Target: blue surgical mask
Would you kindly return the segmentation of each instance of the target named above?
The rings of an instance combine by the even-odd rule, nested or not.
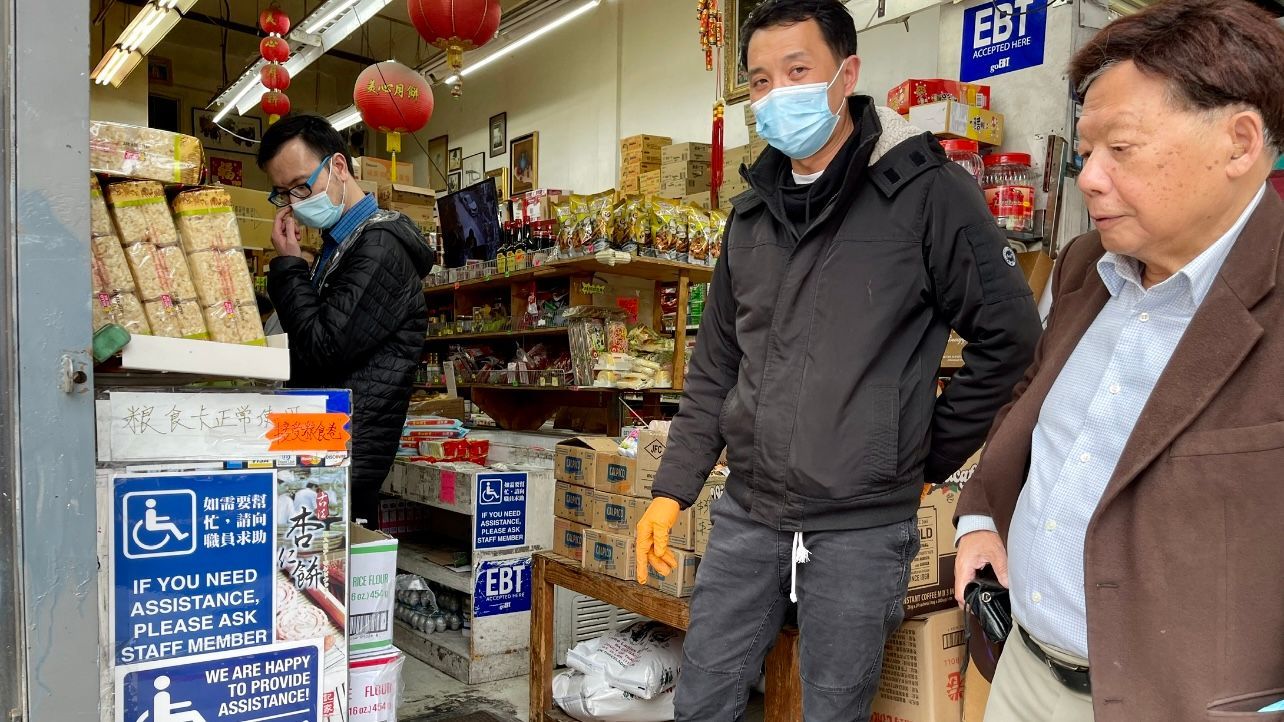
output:
[[[339,203],[335,203],[328,195],[328,188],[329,180],[333,178],[333,171],[328,175],[326,189],[314,190],[308,198],[292,203],[293,214],[297,221],[304,226],[321,230],[329,229],[339,221],[344,212],[343,197]],[[321,172],[331,161],[332,157],[325,159],[308,180],[309,187],[314,182]],[[346,184],[343,189],[343,194],[346,198]]]
[[[775,88],[769,94],[752,104],[760,136],[787,156],[796,160],[806,159],[818,153],[831,138],[841,116],[830,109],[828,91],[841,75],[846,63],[844,60],[831,83],[816,83]]]

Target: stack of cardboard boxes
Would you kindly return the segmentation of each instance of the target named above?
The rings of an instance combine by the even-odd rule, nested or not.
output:
[[[888,106],[908,119],[914,125],[939,137],[974,140],[983,145],[996,146],[1002,144],[1004,132],[1004,115],[991,111],[991,95],[989,86],[965,83],[946,79],[909,79],[888,92]]]
[[[434,192],[430,189],[399,183],[394,184],[377,184],[377,197],[381,208],[400,212],[409,217],[420,229],[425,236],[438,231],[438,224]]]
[[[586,569],[623,580],[635,579],[635,530],[651,500],[651,490],[667,441],[663,432],[644,431],[640,434],[636,458],[621,456],[617,443],[604,437],[578,437],[559,443],[556,450],[555,471],[557,486],[555,501],[555,552],[580,561]],[[681,514],[670,535],[670,544],[677,561],[676,570],[663,578],[652,572],[649,585],[665,593],[680,597],[689,596],[694,586],[699,559],[695,551],[695,510],[689,509]]]
[[[646,194],[659,192],[659,180],[662,163],[662,149],[672,143],[672,138],[668,137],[641,134],[624,138],[621,142],[621,164],[619,192],[627,194]],[[644,175],[648,186],[655,185],[654,189],[643,188]]]
[[[660,195],[665,198],[678,199],[709,192],[712,180],[711,162],[712,158],[712,148],[709,144],[688,142],[670,145],[662,149],[661,188]]]

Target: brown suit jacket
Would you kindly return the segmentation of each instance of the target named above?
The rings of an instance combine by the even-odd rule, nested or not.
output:
[[[1084,555],[1088,639],[1095,714],[1098,722],[1176,721],[1234,719],[1284,697],[1284,292],[1281,241],[1284,236],[1284,201],[1268,188],[1155,387],[1088,527]],[[1005,542],[1030,463],[1032,434],[1046,396],[1068,358],[1110,296],[1095,267],[1104,252],[1096,233],[1079,238],[1061,255],[1054,273],[1052,314],[1030,370],[1015,391],[1015,400],[998,415],[979,466],[962,493],[958,513],[992,516]],[[1284,722],[1284,713],[1249,716],[1252,720]]]

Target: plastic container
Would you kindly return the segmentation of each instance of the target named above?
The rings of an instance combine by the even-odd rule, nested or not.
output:
[[[976,179],[978,186],[983,185],[985,167],[982,158],[979,153],[979,145],[976,141],[956,139],[942,140],[941,144],[950,160],[957,163]]]
[[[985,174],[983,187],[991,211],[1000,227],[1013,232],[1030,232],[1034,230],[1034,203],[1035,191],[1031,178],[1031,155],[1019,153],[997,153],[984,158]]]

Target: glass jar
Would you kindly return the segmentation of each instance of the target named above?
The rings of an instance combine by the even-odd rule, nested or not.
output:
[[[942,146],[950,160],[962,166],[976,181],[979,187],[983,184],[984,170],[983,160],[979,153],[979,145],[976,141],[957,139],[940,141]]]
[[[997,153],[984,158],[985,174],[983,188],[991,211],[1000,227],[1008,231],[1029,232],[1034,231],[1034,204],[1035,190],[1032,183],[1031,155],[1022,153]]]

